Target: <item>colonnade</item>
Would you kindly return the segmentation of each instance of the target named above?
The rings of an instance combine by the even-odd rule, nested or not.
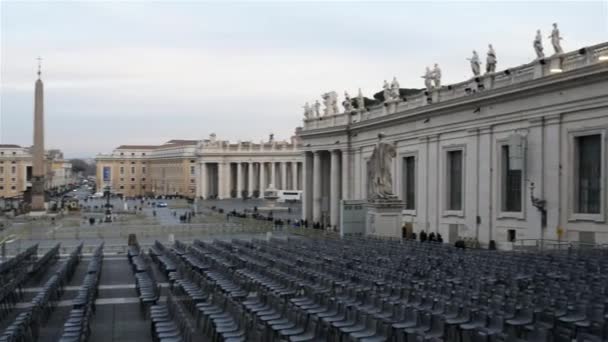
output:
[[[350,162],[350,154],[346,151],[336,149],[334,150],[322,150],[311,152],[304,152],[303,173],[303,218],[310,223],[318,223],[335,227],[339,226],[340,222],[340,201],[344,199],[349,199],[349,187],[348,183],[353,176],[349,174],[352,169]]]
[[[277,190],[302,190],[302,163],[297,161],[259,161],[235,162],[223,161],[207,162],[201,161],[198,170],[199,174],[198,179],[197,197],[225,199],[230,198],[263,197],[264,192],[272,185]]]

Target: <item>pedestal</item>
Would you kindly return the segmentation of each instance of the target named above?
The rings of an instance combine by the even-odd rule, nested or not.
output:
[[[366,235],[370,235],[379,236],[400,238],[402,235],[402,211],[404,206],[404,202],[398,199],[389,199],[385,200],[369,201],[366,205],[367,210],[366,221]]]

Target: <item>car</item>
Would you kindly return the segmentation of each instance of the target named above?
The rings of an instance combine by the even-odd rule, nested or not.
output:
[[[77,192],[78,190],[79,189],[74,189],[73,192]]]
[[[166,202],[160,202],[158,203],[157,203],[156,207],[161,208],[167,207],[168,206]]]

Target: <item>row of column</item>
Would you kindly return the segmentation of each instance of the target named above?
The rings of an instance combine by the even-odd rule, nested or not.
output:
[[[301,190],[301,185],[300,176],[302,167],[300,162],[243,162],[239,163],[219,162],[199,162],[199,185],[197,189],[197,197],[201,197],[207,198],[216,197],[221,199],[233,197],[233,191],[236,193],[234,197],[241,198],[245,195],[251,198],[255,190],[259,191],[259,197],[263,197],[263,193],[272,184],[275,189],[280,190]]]
[[[348,191],[349,187],[348,182],[353,177],[349,173],[351,169],[349,155],[346,151],[338,150],[320,150],[322,151],[304,152],[303,179],[303,218],[310,223],[319,223],[325,226],[329,225],[333,227],[338,227],[340,223],[340,201],[344,199],[349,199],[349,195]]]

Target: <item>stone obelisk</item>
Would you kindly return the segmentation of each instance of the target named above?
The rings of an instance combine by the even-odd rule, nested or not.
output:
[[[44,191],[45,177],[44,134],[44,117],[43,94],[43,84],[40,78],[41,72],[40,59],[39,57],[38,74],[38,78],[35,84],[35,97],[34,120],[33,155],[32,182],[32,193],[31,211],[45,211],[45,195]]]

